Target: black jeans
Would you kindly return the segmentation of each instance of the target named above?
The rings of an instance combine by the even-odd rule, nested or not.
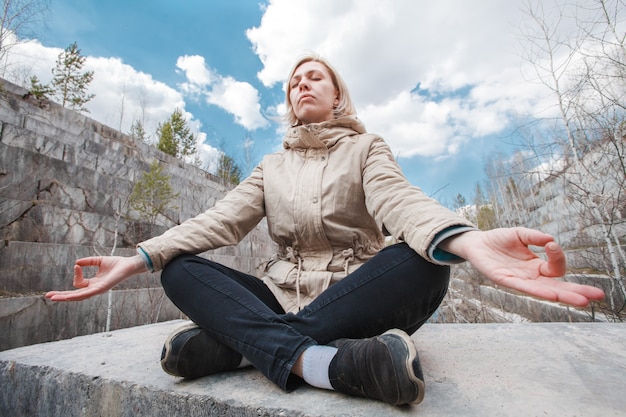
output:
[[[304,349],[317,344],[323,345],[340,338],[363,338],[375,336],[393,328],[400,328],[412,335],[437,309],[447,290],[449,279],[449,267],[436,265],[424,260],[405,243],[387,247],[353,273],[330,287],[311,303],[296,314],[285,312],[267,286],[257,278],[194,255],[182,255],[169,262],[160,276],[167,295],[180,310],[217,340],[239,352],[268,378],[284,390],[291,390],[299,379],[291,377],[290,370]]]

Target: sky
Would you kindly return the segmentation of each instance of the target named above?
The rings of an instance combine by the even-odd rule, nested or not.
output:
[[[347,82],[361,120],[369,132],[380,134],[390,145],[409,181],[448,206],[457,193],[471,200],[476,183],[485,181],[484,164],[495,152],[515,150],[519,125],[552,114],[555,106],[542,84],[533,81],[531,65],[522,57],[526,49],[520,29],[529,23],[524,0],[312,0],[51,0],[44,24],[35,29],[36,36],[11,50],[5,77],[24,80],[35,74],[43,83],[50,82],[57,55],[75,41],[86,59],[85,70],[94,70],[94,79],[89,90],[96,97],[87,104],[88,116],[128,134],[132,121],[141,120],[147,132],[156,141],[156,128],[177,108],[182,110],[197,137],[206,169],[213,170],[220,149],[238,160],[247,173],[265,154],[280,150],[285,127],[279,120],[284,108],[284,83],[294,61],[304,53],[315,52],[327,58]],[[545,0],[540,3],[549,15],[562,0]],[[567,36],[568,25],[564,24],[559,28]]]

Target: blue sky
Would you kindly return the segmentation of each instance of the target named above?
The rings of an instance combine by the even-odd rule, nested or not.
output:
[[[485,180],[484,163],[497,150],[511,151],[519,121],[551,115],[555,107],[541,85],[529,81],[530,65],[521,58],[525,45],[520,40],[520,26],[526,23],[523,0],[449,0],[437,2],[422,0],[239,0],[51,0],[46,27],[38,28],[36,38],[13,49],[9,58],[13,71],[5,71],[5,77],[19,83],[32,74],[48,83],[57,55],[72,42],[77,42],[95,76],[90,90],[97,96],[88,105],[91,117],[127,133],[133,120],[142,119],[149,134],[177,108],[183,109],[200,142],[206,168],[214,167],[219,148],[242,161],[245,146],[250,146],[256,163],[264,154],[280,149],[283,126],[275,121],[282,110],[284,79],[296,58],[307,51],[316,51],[330,60],[348,83],[360,117],[370,132],[381,134],[392,148],[410,181],[448,205],[459,192],[471,200],[476,182]],[[547,11],[553,10],[556,0],[542,1]]]

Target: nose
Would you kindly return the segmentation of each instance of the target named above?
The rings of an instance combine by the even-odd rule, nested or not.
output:
[[[303,77],[299,82],[298,84],[298,88],[300,91],[307,90],[311,87],[310,86],[307,80]]]

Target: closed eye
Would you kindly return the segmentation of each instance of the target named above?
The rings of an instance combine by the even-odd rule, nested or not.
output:
[[[305,76],[304,77],[312,81],[319,81],[323,79],[323,75],[320,71],[316,70],[312,70],[303,75]],[[298,75],[293,77],[291,82],[290,85],[290,89],[294,89],[297,88],[302,78],[302,75]]]

